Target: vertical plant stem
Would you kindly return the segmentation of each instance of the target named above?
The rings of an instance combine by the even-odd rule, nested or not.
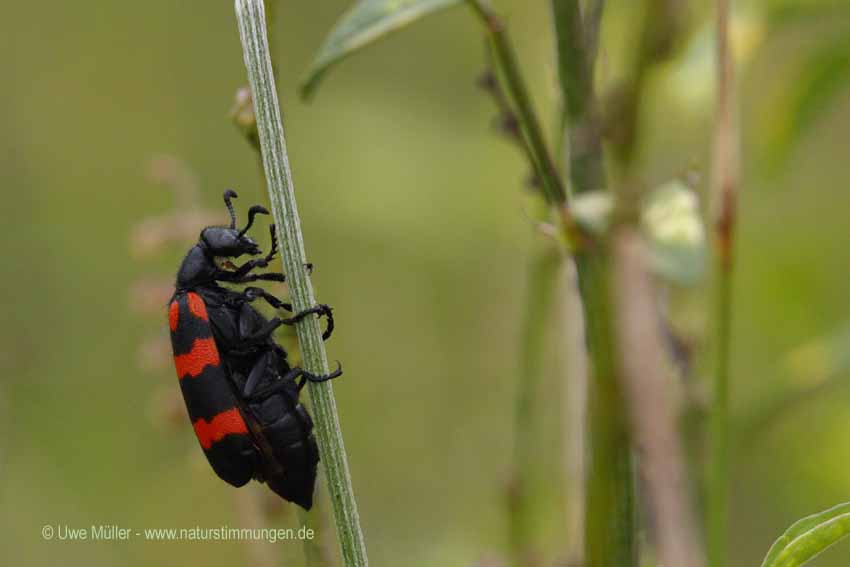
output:
[[[268,45],[263,2],[259,0],[236,0],[235,5],[245,62],[251,87],[264,166],[273,215],[280,235],[282,257],[288,280],[294,311],[298,313],[315,305],[310,278],[305,266],[307,262],[295,198]],[[335,402],[332,384],[328,382],[318,384],[310,382],[308,386],[312,402],[319,445],[333,508],[343,561],[346,567],[366,567],[368,563]],[[306,370],[316,374],[327,374],[329,370],[319,320],[309,316],[295,325]]]
[[[659,564],[680,567],[704,567],[704,556],[697,533],[685,462],[677,426],[678,413],[672,399],[673,384],[666,360],[666,350],[659,323],[657,300],[658,295],[649,268],[651,260],[642,237],[633,225],[619,226],[613,238],[615,270],[615,303],[618,315],[618,333],[624,390],[630,417],[633,442],[638,451],[640,475],[646,494],[645,499],[654,528],[652,532],[658,552]]]
[[[594,567],[626,567],[635,565],[637,560],[634,530],[633,469],[629,436],[619,378],[613,308],[611,302],[608,245],[603,240],[578,250],[575,257],[580,293],[584,309],[585,331],[590,363],[590,378],[587,414],[590,458],[586,474],[587,484],[585,508],[585,561]],[[556,33],[559,75],[566,122],[569,156],[569,170],[573,193],[579,193],[606,188],[604,160],[593,79],[597,29],[587,29],[584,25],[599,26],[601,12],[584,19],[578,0],[551,0]]]
[[[586,325],[586,337],[590,363],[590,387],[587,412],[589,443],[589,461],[586,473],[587,483],[585,510],[585,561],[595,567],[627,567],[636,565],[637,557],[634,533],[633,469],[630,442],[618,372],[616,340],[613,327],[614,321],[610,289],[609,252],[606,245],[604,249],[595,249],[595,253],[579,252],[576,257],[580,293],[583,302]]]
[[[577,250],[576,262],[588,329],[586,334],[593,371],[595,392],[590,413],[592,461],[598,466],[589,475],[589,505],[599,512],[592,515],[592,528],[588,530],[593,542],[586,545],[593,567],[627,567],[634,564],[632,477],[628,437],[623,420],[622,402],[613,364],[615,356],[611,323],[612,318],[604,258],[599,257],[601,250],[588,251],[586,237],[574,224],[568,205],[569,198],[546,143],[503,23],[485,0],[468,0],[470,5],[485,25],[491,44],[493,57],[511,100],[535,170],[540,177],[548,204],[558,209],[566,241]],[[571,154],[572,170],[582,191],[603,188],[603,165],[601,141],[590,109],[594,108],[592,78],[586,68],[582,68],[582,86],[576,96],[582,97],[576,114],[587,114],[587,127],[581,130],[592,134],[575,135],[576,140],[581,139],[581,150]],[[588,59],[584,44],[580,42],[571,47],[579,52],[581,58]],[[598,25],[601,11],[589,19]],[[526,528],[515,526],[515,534]],[[514,539],[515,547],[522,545]]]
[[[729,341],[731,330],[731,271],[723,267],[718,260],[714,265],[721,270],[714,284],[715,342],[713,399],[709,422],[710,449],[706,504],[710,567],[721,567],[726,564],[727,556],[728,505],[729,493],[728,483],[729,467],[729,414],[728,410],[729,390]]]
[[[727,561],[727,549],[729,485],[729,409],[730,353],[732,313],[733,250],[739,173],[738,152],[739,143],[736,110],[734,73],[729,34],[730,0],[716,0],[716,57],[717,93],[712,175],[712,196],[716,210],[714,250],[714,326],[714,393],[709,425],[710,451],[707,492],[707,521],[710,567],[723,567]]]
[[[299,508],[297,512],[299,520],[303,526],[313,529],[314,537],[303,539],[303,548],[307,567],[327,567],[333,563],[327,548],[328,530],[324,530],[319,524],[325,523],[326,518],[323,499],[318,497],[314,499],[313,507],[309,513]],[[257,162],[261,177],[265,178],[264,165],[250,87],[241,87],[237,90],[234,104],[231,110],[231,118],[246,140],[256,152]],[[274,51],[273,33],[275,14],[280,0],[272,0],[267,3],[266,10],[266,22],[269,32],[269,51],[273,67],[273,75],[277,78],[277,72],[273,55]]]
[[[573,192],[580,193],[585,191],[606,189],[601,133],[594,84],[594,66],[603,1],[597,0],[593,6],[594,11],[585,18],[581,13],[579,0],[552,0],[551,5],[555,28],[557,45],[559,78],[563,111],[563,118],[569,154],[569,173]]]
[[[237,90],[235,106],[230,113],[234,123],[248,142],[256,151],[256,155],[261,177],[265,178],[262,156],[254,111],[249,87],[243,87]],[[315,537],[303,539],[304,553],[309,567],[324,567],[331,564],[331,560],[326,556],[324,543],[328,535],[323,531],[314,529]],[[313,504],[312,513],[308,513],[299,508],[298,513],[302,525],[315,529],[315,516],[324,517],[325,512],[322,500],[317,498]]]
[[[516,396],[514,432],[513,471],[509,489],[509,497],[511,545],[513,564],[517,567],[539,565],[538,551],[534,549],[533,517],[529,495],[529,480],[536,467],[534,446],[537,435],[534,407],[539,396],[539,385],[542,379],[547,327],[550,318],[559,268],[562,262],[562,252],[548,242],[538,245],[542,248],[536,251],[530,263],[520,354],[519,382]]]

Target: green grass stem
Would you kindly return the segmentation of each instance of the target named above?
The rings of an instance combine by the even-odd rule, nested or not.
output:
[[[307,261],[286,146],[268,44],[263,0],[236,0],[235,7],[246,67],[251,88],[264,167],[272,211],[280,235],[282,259],[287,276],[294,311],[299,312],[316,305],[308,271],[305,267]],[[368,560],[352,486],[344,444],[331,382],[309,384],[317,436],[334,514],[344,567],[367,567]],[[295,326],[305,368],[314,374],[327,374],[329,370],[320,324],[317,318],[307,317]]]

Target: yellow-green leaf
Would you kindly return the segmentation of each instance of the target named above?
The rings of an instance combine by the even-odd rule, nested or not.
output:
[[[334,64],[363,47],[429,14],[460,2],[462,0],[360,0],[342,16],[323,43],[301,87],[301,96],[307,98],[313,94],[325,72]]]
[[[770,549],[762,564],[762,567],[798,567],[804,565],[827,548],[850,534],[850,503],[844,503],[817,514],[802,519],[793,524],[786,532],[779,537]]]

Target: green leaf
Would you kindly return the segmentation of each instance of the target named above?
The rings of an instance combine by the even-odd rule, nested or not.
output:
[[[776,128],[773,135],[773,159],[776,164],[784,162],[797,139],[830,109],[830,103],[844,93],[850,85],[850,38],[844,37],[822,47],[804,61],[802,71],[796,79],[790,83],[792,87],[780,95],[769,115]]]
[[[657,188],[647,195],[643,206],[642,217],[642,225],[650,242],[654,269],[661,276],[668,280],[685,285],[695,284],[704,273],[706,254],[706,241],[705,230],[700,213],[698,197],[693,190],[682,181],[673,180]]]
[[[349,55],[369,44],[429,14],[458,3],[463,0],[360,0],[342,16],[323,43],[300,89],[302,98],[308,98],[313,94],[325,72],[333,65]]]
[[[805,564],[833,544],[850,534],[850,503],[845,503],[822,512],[802,519],[793,524],[786,532],[779,537],[770,549],[762,564],[762,567],[797,567]]]

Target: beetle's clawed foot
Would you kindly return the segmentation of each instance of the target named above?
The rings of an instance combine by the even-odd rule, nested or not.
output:
[[[323,340],[327,340],[331,335],[334,329],[334,321],[331,307],[326,304],[319,304],[315,306],[304,310],[291,317],[282,321],[286,324],[293,325],[301,321],[307,316],[311,314],[315,314],[321,317],[324,316],[327,320],[327,325],[325,330],[322,335]]]
[[[324,382],[341,376],[343,372],[339,361],[337,361],[337,369],[326,375],[316,375],[302,369],[299,369],[301,379],[298,384],[299,391],[303,388],[307,381],[318,383]]]

